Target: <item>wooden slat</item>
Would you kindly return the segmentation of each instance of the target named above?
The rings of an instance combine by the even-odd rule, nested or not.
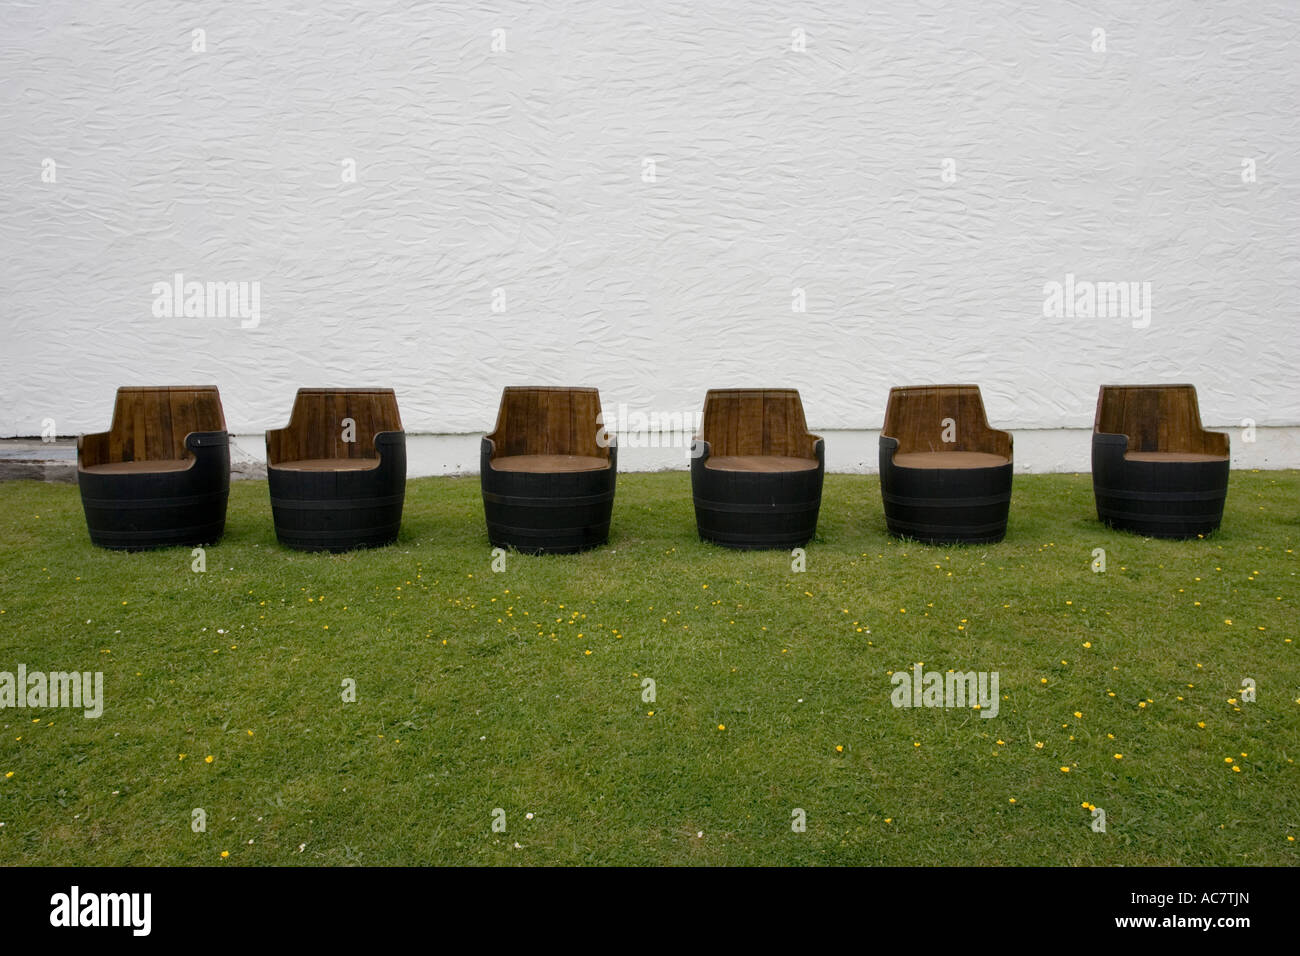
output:
[[[900,387],[891,389],[881,436],[896,439],[899,443],[897,454],[955,452],[971,452],[1001,456],[1009,459],[1011,455],[1011,440],[1009,434],[989,427],[978,385],[933,385]],[[951,419],[955,441],[944,441],[945,419]]]
[[[100,444],[100,454],[106,454],[106,460],[95,464],[188,459],[191,455],[185,447],[185,437],[192,432],[225,431],[225,422],[218,391],[215,386],[165,386],[161,387],[122,387],[117,390],[112,422],[106,445]]]
[[[287,427],[267,432],[268,457],[273,465],[289,462],[353,459],[373,460],[378,458],[374,437],[381,432],[403,430],[393,389],[333,389],[305,388],[298,390]],[[344,421],[347,417],[355,421],[355,442],[343,442]]]
[[[808,434],[799,394],[794,389],[710,389],[706,395],[700,433],[700,437],[711,444],[713,456],[751,458],[757,456],[794,457],[808,459],[814,458],[815,436]]]
[[[1228,455],[1228,443],[1225,435],[1205,430],[1201,423],[1195,386],[1179,384],[1175,385],[1148,385],[1102,386],[1099,391],[1095,431],[1106,434],[1123,434],[1129,438],[1128,452],[1133,453],[1176,453],[1203,454],[1221,457]]]
[[[599,428],[596,420],[601,408],[598,390],[589,388],[507,387],[503,393],[494,431],[488,436],[495,444],[494,458],[515,457],[526,455],[577,456],[599,457],[608,460],[610,452],[595,441]]]

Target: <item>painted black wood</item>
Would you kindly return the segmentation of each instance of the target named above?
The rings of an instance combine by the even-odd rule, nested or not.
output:
[[[405,432],[378,432],[374,439],[379,458],[377,467],[365,470],[301,471],[268,466],[268,480],[276,535],[281,544],[297,550],[338,552],[390,544],[398,538],[403,510],[407,462]]]
[[[815,442],[816,468],[784,472],[732,471],[706,467],[712,452],[711,443],[697,438],[693,441],[691,469],[693,498],[699,536],[703,540],[739,550],[783,549],[804,546],[815,536],[824,478],[824,442],[820,438]]]
[[[494,547],[511,548],[527,554],[571,554],[606,544],[609,535],[617,474],[617,449],[611,440],[608,467],[592,471],[553,473],[498,471],[490,465],[495,443],[485,436],[481,445],[481,488],[489,540]]]
[[[931,544],[969,543],[991,543],[1003,540],[1007,528],[1013,471],[1012,463],[988,467],[951,469],[937,468],[912,468],[895,465],[893,459],[900,443],[895,438],[882,436],[879,443],[879,461],[882,497],[887,527],[891,534]]]
[[[1230,460],[1153,462],[1126,460],[1129,438],[1121,434],[1094,433],[1092,449],[1093,484],[1098,518],[1110,527],[1151,537],[1184,539],[1212,533],[1221,525],[1230,471]]]
[[[185,447],[195,456],[189,468],[179,471],[100,474],[79,470],[78,483],[90,537],[94,544],[111,549],[134,551],[171,546],[197,546],[217,543],[224,531],[230,480],[229,435],[225,432],[192,432],[185,437]]]

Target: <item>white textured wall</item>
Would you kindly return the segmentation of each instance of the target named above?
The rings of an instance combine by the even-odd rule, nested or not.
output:
[[[668,4],[631,0],[581,2],[303,3],[6,0],[0,12],[0,435],[33,434],[51,417],[62,434],[105,428],[116,384],[191,382],[220,384],[231,429],[245,434],[284,423],[297,385],[393,385],[409,431],[466,432],[489,429],[503,383],[598,385],[606,402],[656,410],[697,409],[708,385],[797,385],[815,429],[878,428],[890,384],[978,381],[993,421],[1007,428],[1090,426],[1098,382],[1194,381],[1208,424],[1300,425],[1300,190],[1300,4],[1292,0],[1223,3],[815,2],[761,0]],[[243,331],[236,320],[154,318],[151,287],[179,270],[194,279],[262,282],[261,326]],[[1153,322],[1139,331],[1126,319],[1043,319],[1043,284],[1065,276],[1152,282]],[[807,289],[808,313],[791,314],[791,289]],[[490,312],[492,288],[507,288],[507,314]],[[358,183],[339,182],[344,158],[357,161]],[[658,182],[641,182],[643,158],[657,159]],[[508,53],[491,54],[492,30],[505,29]],[[207,52],[191,53],[191,29],[206,30]],[[1258,182],[1242,183],[1242,159],[1257,160]],[[807,31],[807,52],[790,51],[792,29]],[[43,159],[57,162],[57,183],[41,182]],[[1091,50],[1093,28],[1106,29],[1106,53]],[[943,159],[956,159],[956,182],[941,181]]]

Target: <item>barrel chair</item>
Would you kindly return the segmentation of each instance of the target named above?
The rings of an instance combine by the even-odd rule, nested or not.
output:
[[[297,550],[336,552],[388,544],[396,539],[400,529],[406,478],[406,442],[393,389],[333,389],[303,388],[297,392],[289,423],[285,428],[266,432],[267,472],[276,535],[281,544]]]
[[[1012,485],[1013,455],[1011,434],[989,427],[978,385],[940,385],[891,388],[879,445],[880,482],[887,527],[891,534],[933,544],[1000,542],[1006,532]]]
[[[698,533],[702,540],[737,549],[792,548],[806,544],[815,536],[824,476],[824,440],[808,432],[798,391],[793,389],[711,389],[706,393],[700,432],[692,444],[691,478]]]
[[[532,554],[575,553],[604,544],[608,539],[615,489],[617,461],[615,442],[602,428],[600,396],[595,388],[507,387],[503,392],[495,427],[481,442],[481,489],[490,544]]]
[[[1212,532],[1220,526],[1229,480],[1229,435],[1205,430],[1201,424],[1195,387],[1185,385],[1102,386],[1099,392],[1092,443],[1093,486],[1099,520],[1111,527],[1160,538],[1188,538]]]
[[[77,444],[78,482],[90,538],[94,544],[117,550],[140,550],[175,545],[193,546],[216,543],[224,532],[230,477],[229,439],[218,390],[215,386],[168,386],[118,388],[111,424],[108,432],[79,435]]]

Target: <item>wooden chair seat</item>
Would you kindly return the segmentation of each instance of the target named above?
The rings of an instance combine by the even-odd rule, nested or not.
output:
[[[1125,460],[1130,461],[1159,463],[1164,462],[1207,462],[1228,460],[1228,456],[1192,452],[1158,451],[1137,451],[1124,454]]]
[[[610,461],[604,458],[578,455],[546,454],[526,454],[501,457],[490,460],[492,468],[498,471],[536,473],[572,473],[596,471],[610,468]]]
[[[968,451],[934,451],[930,452],[901,452],[894,455],[893,462],[896,466],[910,468],[939,469],[963,469],[995,467],[1005,465],[1010,461],[1009,457],[992,453]]]
[[[990,427],[978,385],[935,385],[891,388],[879,442],[882,501],[889,533],[933,544],[997,542],[1005,536],[1011,496],[1013,445],[1010,433]]]
[[[692,446],[691,479],[698,534],[702,540],[732,548],[748,550],[802,547],[815,536],[824,476],[824,446],[821,438],[809,432],[797,389],[711,389],[706,393],[700,428]]]
[[[488,536],[493,547],[511,547],[529,554],[570,554],[601,545],[608,540],[616,484],[617,452],[613,438],[605,432],[599,394],[595,388],[534,387],[505,387],[494,430],[482,439],[480,450],[480,482]]]
[[[796,457],[769,455],[743,455],[741,456],[718,456],[706,458],[705,467],[713,470],[743,472],[776,473],[814,470],[818,468],[819,462],[815,460]]]
[[[277,541],[295,550],[336,552],[391,544],[400,534],[407,464],[405,436],[394,391],[387,388],[299,388],[287,427],[266,432],[268,486]]]
[[[111,462],[96,465],[82,466],[81,470],[86,473],[107,475],[118,474],[146,474],[185,471],[193,465],[193,459],[168,459],[166,460],[151,460]]]
[[[312,472],[356,471],[368,470],[379,467],[380,462],[378,458],[322,458],[293,460],[277,463],[273,467],[280,470]]]
[[[220,539],[224,529],[230,475],[229,438],[216,386],[119,387],[108,432],[84,434],[78,438],[78,482],[90,537],[95,544],[114,549],[133,550],[180,545],[191,546],[211,544]]]
[[[1220,527],[1230,471],[1229,435],[1203,428],[1195,387],[1189,384],[1100,386],[1092,442],[1092,477],[1098,517],[1107,526],[1156,538],[1190,538],[1207,534]]]

